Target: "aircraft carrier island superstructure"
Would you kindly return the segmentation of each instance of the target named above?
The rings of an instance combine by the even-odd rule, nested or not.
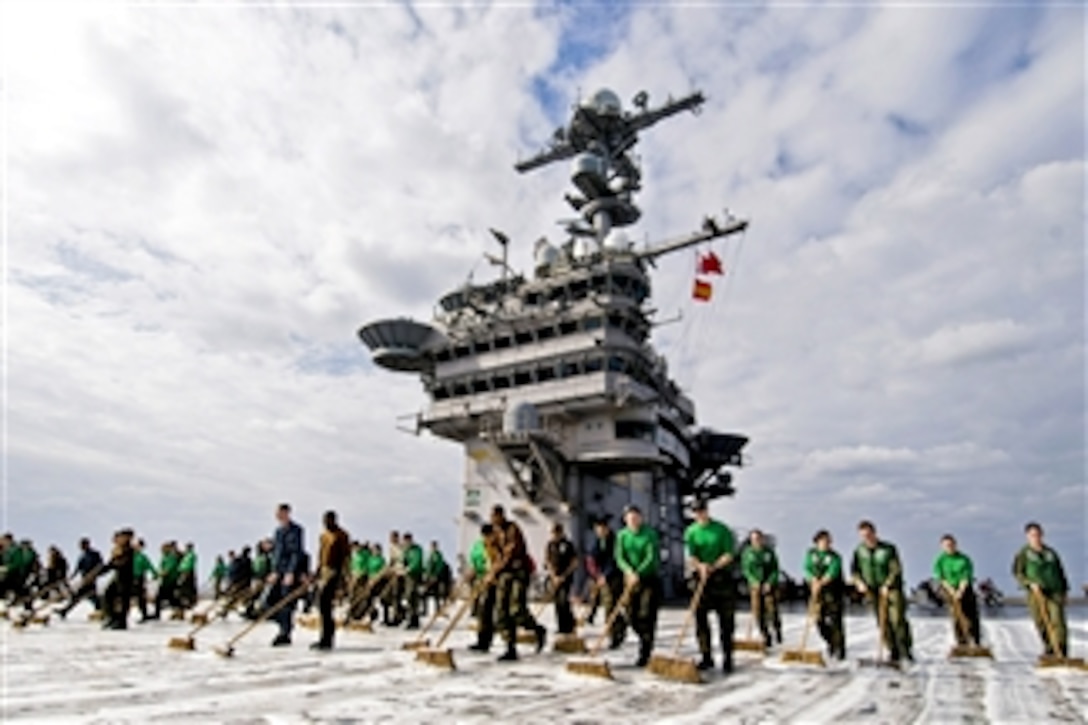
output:
[[[555,521],[563,524],[584,551],[591,544],[593,518],[607,515],[617,527],[626,504],[636,503],[661,536],[665,596],[678,595],[683,579],[683,535],[693,500],[733,495],[731,467],[741,467],[747,437],[696,427],[695,405],[678,387],[648,339],[654,324],[649,271],[656,257],[743,231],[747,221],[706,217],[697,231],[637,250],[622,231],[641,217],[632,197],[641,187],[641,171],[630,155],[639,131],[684,110],[697,111],[705,99],[699,92],[651,109],[645,92],[634,98],[635,111],[625,111],[613,91],[602,90],[575,105],[569,125],[557,130],[548,149],[514,167],[523,173],[552,162],[571,159],[574,192],[564,196],[580,217],[565,224],[566,242],[555,246],[543,238],[535,243],[533,277],[517,274],[507,264],[508,237],[492,229],[504,253],[491,259],[503,272],[491,283],[466,285],[443,296],[432,324],[401,318],[368,323],[358,333],[380,367],[420,375],[431,404],[417,417],[417,428],[464,445],[466,455],[458,550],[466,554],[494,504],[501,504],[524,529],[533,556],[540,557]]]

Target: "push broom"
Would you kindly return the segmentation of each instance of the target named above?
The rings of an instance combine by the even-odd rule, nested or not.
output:
[[[606,640],[611,633],[614,623],[626,607],[629,599],[634,590],[634,585],[628,581],[619,600],[608,619],[600,636],[594,644],[588,659],[568,661],[566,667],[568,671],[577,674],[613,679],[608,662],[600,658],[600,653]]]
[[[192,620],[197,624],[185,637],[173,637],[168,642],[168,647],[172,649],[191,651],[195,650],[195,635],[211,624],[215,620],[226,616],[229,611],[238,603],[254,595],[264,587],[263,582],[257,582],[246,591],[235,594],[224,606],[220,612],[210,616],[204,616],[201,621]]]
[[[815,665],[822,667],[826,666],[822,653],[816,650],[806,650],[807,640],[811,626],[818,613],[819,584],[813,585],[799,648],[795,650],[784,650],[781,657],[782,663]]]
[[[702,684],[703,680],[693,660],[679,656],[679,651],[685,635],[700,603],[709,575],[701,578],[693,596],[672,652],[670,655],[653,654],[650,658],[648,665],[648,669],[651,673],[670,680],[694,684]]]
[[[420,631],[417,637],[413,641],[405,642],[402,646],[402,650],[409,651],[416,651],[428,647],[430,643],[430,639],[426,639],[426,634],[434,625],[441,616],[443,616],[452,605],[455,600],[452,598],[446,601],[441,607],[436,608],[436,610]]]
[[[285,597],[267,609],[263,613],[236,635],[229,640],[222,646],[214,649],[217,654],[226,658],[234,657],[235,645],[258,626],[282,610],[305,594],[309,589],[311,584],[307,582],[300,585]]]
[[[750,585],[750,616],[745,638],[735,640],[733,644],[734,651],[739,652],[752,652],[761,655],[766,654],[766,646],[763,639],[756,639],[751,636],[757,616],[757,611],[761,616],[762,612],[762,605],[759,599],[760,593],[758,588],[754,588]]]
[[[463,602],[449,622],[438,640],[433,647],[422,647],[416,650],[416,660],[434,666],[452,670],[456,669],[451,649],[442,649],[443,645],[472,604],[478,594],[491,584],[497,573],[503,567],[499,566],[491,570],[474,588],[470,597]]]
[[[50,620],[50,614],[41,614],[44,610],[53,605],[53,601],[46,595],[43,601],[39,606],[32,608],[29,612],[25,612],[20,618],[16,619],[11,622],[12,627],[16,629],[22,629],[26,627],[30,624],[39,624],[43,626],[48,625]],[[42,588],[36,595],[40,597],[57,588],[60,584],[64,583],[63,580],[58,580]],[[26,601],[26,597],[20,602],[13,603],[14,606]]]
[[[949,653],[949,658],[994,658],[990,647],[982,646],[977,640],[972,643],[954,645]],[[959,598],[955,596],[950,596],[950,610],[953,620],[954,626],[967,641],[973,640],[970,628],[962,609]]]
[[[350,601],[347,615],[339,622],[339,626],[351,631],[374,633],[371,612],[367,611],[364,618],[357,621],[350,619],[351,611],[361,602],[368,602],[372,591],[376,588],[378,584],[384,582],[393,572],[393,568],[387,567],[376,577],[367,583],[360,594]]]
[[[1052,651],[1056,654],[1048,655],[1044,654],[1039,658],[1037,666],[1041,668],[1064,667],[1076,669],[1088,669],[1085,660],[1081,658],[1064,657],[1057,654],[1060,650],[1057,635],[1053,624],[1050,618],[1045,598],[1038,589],[1031,589],[1032,595],[1043,620]]]

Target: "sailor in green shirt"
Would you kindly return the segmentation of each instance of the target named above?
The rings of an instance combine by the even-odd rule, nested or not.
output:
[[[477,641],[468,648],[475,652],[488,652],[494,636],[494,613],[497,595],[497,588],[493,580],[486,586],[482,586],[492,565],[488,552],[489,546],[497,551],[498,545],[495,530],[491,523],[484,523],[480,530],[480,538],[473,543],[469,553],[469,565],[468,579],[472,587],[473,598],[472,615],[477,621]]]
[[[436,611],[444,607],[449,595],[451,581],[450,570],[441,552],[437,541],[432,541],[425,565],[425,577],[427,594],[434,598]]]
[[[814,608],[814,616],[819,632],[828,646],[830,656],[841,661],[845,659],[845,630],[843,624],[844,602],[844,590],[842,576],[842,561],[840,555],[831,548],[832,540],[830,533],[825,530],[819,530],[813,538],[814,546],[807,551],[803,565],[803,573],[810,589]]]
[[[955,639],[958,645],[980,644],[980,629],[979,612],[973,586],[973,566],[970,558],[958,550],[956,539],[949,533],[941,538],[942,551],[934,562],[933,573],[953,611],[953,626]]]
[[[778,607],[779,564],[775,552],[764,545],[764,538],[761,530],[753,529],[749,535],[749,542],[741,557],[741,569],[749,588],[753,608],[767,647],[772,647],[772,629],[778,643],[782,644],[782,630]]]
[[[424,553],[421,547],[415,542],[411,533],[404,533],[403,538],[403,546],[402,553],[405,571],[404,580],[404,597],[407,602],[408,616],[407,630],[418,629],[420,625],[419,618],[422,601],[424,568]]]
[[[699,499],[693,506],[694,522],[687,527],[684,533],[685,546],[691,567],[705,583],[696,611],[696,636],[702,657],[698,666],[700,670],[712,669],[714,665],[711,648],[709,613],[714,612],[718,617],[720,643],[723,654],[723,670],[727,675],[733,670],[733,638],[735,618],[734,585],[732,572],[735,550],[734,533],[724,524],[709,517],[707,501]]]
[[[153,578],[157,578],[158,574],[150,559],[145,552],[145,542],[140,538],[136,543],[133,560],[133,568],[134,578],[133,595],[136,599],[137,608],[141,616],[140,623],[148,621],[147,602],[147,587],[146,583],[148,573]]]
[[[179,607],[177,588],[179,573],[180,556],[175,543],[171,541],[162,545],[160,564],[159,569],[160,573],[159,584],[155,602],[155,613],[151,619],[160,619],[163,605],[167,604],[173,608]]]
[[[1013,573],[1017,581],[1028,593],[1029,607],[1045,649],[1044,656],[1068,657],[1068,639],[1065,609],[1069,586],[1058,552],[1043,543],[1043,528],[1038,524],[1033,522],[1024,527],[1027,543],[1018,553],[1013,563]]]
[[[179,574],[178,581],[179,598],[183,608],[189,608],[195,605],[197,601],[197,558],[194,546],[191,542],[186,544],[186,549],[181,558],[178,569]]]
[[[217,555],[213,568],[212,577],[214,589],[214,600],[218,600],[222,596],[223,590],[222,585],[228,573],[228,567],[221,555]],[[235,554],[231,551],[231,559],[233,560]]]
[[[903,657],[913,663],[911,631],[906,616],[906,600],[902,589],[903,579],[902,566],[895,546],[889,542],[878,539],[875,527],[870,521],[862,521],[857,528],[861,542],[855,550],[851,570],[855,587],[872,602],[878,623],[884,621],[884,639],[890,655],[890,661],[897,666]]]
[[[661,595],[661,584],[658,572],[660,561],[660,543],[657,531],[644,523],[640,509],[634,505],[628,505],[623,513],[626,527],[617,534],[616,545],[616,562],[624,576],[627,595],[627,619],[641,642],[636,666],[645,667],[649,661],[655,638],[657,618]]]
[[[380,599],[393,571],[387,571],[387,563],[380,544],[375,542],[371,546],[369,556],[367,560],[368,572],[368,585],[369,589],[358,610],[360,617],[367,614],[371,620],[377,619],[377,610],[374,604],[375,600]]]

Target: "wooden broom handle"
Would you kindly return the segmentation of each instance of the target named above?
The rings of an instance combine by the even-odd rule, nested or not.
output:
[[[436,649],[441,647],[465,614],[479,594],[487,588],[493,581],[496,577],[501,567],[495,567],[489,571],[485,577],[475,585],[469,596],[457,611],[434,646]]]
[[[706,585],[711,575],[709,572],[705,577],[701,577],[689,606],[673,650],[673,658],[677,657],[684,637],[688,629],[701,600]]]
[[[265,610],[262,614],[239,633],[232,638],[226,643],[226,647],[231,647],[258,626],[282,610],[289,604],[295,601],[308,591],[311,585],[308,581],[300,585],[286,596],[282,598],[273,606]]]
[[[1056,632],[1050,619],[1048,609],[1048,603],[1045,596],[1042,594],[1041,590],[1033,588],[1031,591],[1036,599],[1037,605],[1040,610],[1040,615],[1045,625],[1050,643],[1055,655],[1060,657]]]
[[[629,599],[634,590],[635,585],[630,583],[625,583],[625,587],[619,600],[605,623],[602,633],[595,643],[591,652],[591,657],[597,657],[603,647],[606,638],[610,635],[614,622],[626,606]]]
[[[818,599],[821,586],[812,586],[807,614],[802,634],[800,649],[803,652],[807,643],[807,638],[813,622],[816,616],[818,609]]]

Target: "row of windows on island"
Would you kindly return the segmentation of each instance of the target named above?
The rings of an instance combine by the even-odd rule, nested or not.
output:
[[[679,394],[679,389],[670,381],[664,381],[655,374],[650,363],[644,358],[636,354],[624,352],[614,352],[610,354],[592,353],[579,357],[565,357],[561,359],[500,369],[484,374],[477,373],[466,377],[432,381],[427,388],[436,401],[491,392],[607,371],[627,375],[637,382],[657,390],[661,384],[666,384],[673,395]]]
[[[638,305],[650,296],[650,288],[647,282],[640,277],[615,274],[597,274],[544,289],[528,289],[518,294],[525,306],[538,306],[552,302],[571,302],[585,299],[594,294],[610,294],[632,298]],[[524,279],[519,278],[504,284],[500,283],[449,293],[440,300],[441,307],[447,312],[453,312],[471,304],[495,304],[509,293],[509,289]]]
[[[593,315],[581,319],[561,321],[515,332],[505,332],[490,338],[483,338],[443,348],[437,351],[434,357],[437,362],[444,362],[498,350],[550,340],[582,332],[593,332],[601,329],[605,326],[622,331],[638,342],[643,342],[648,335],[649,325],[639,312],[630,311],[614,311],[605,316]]]

